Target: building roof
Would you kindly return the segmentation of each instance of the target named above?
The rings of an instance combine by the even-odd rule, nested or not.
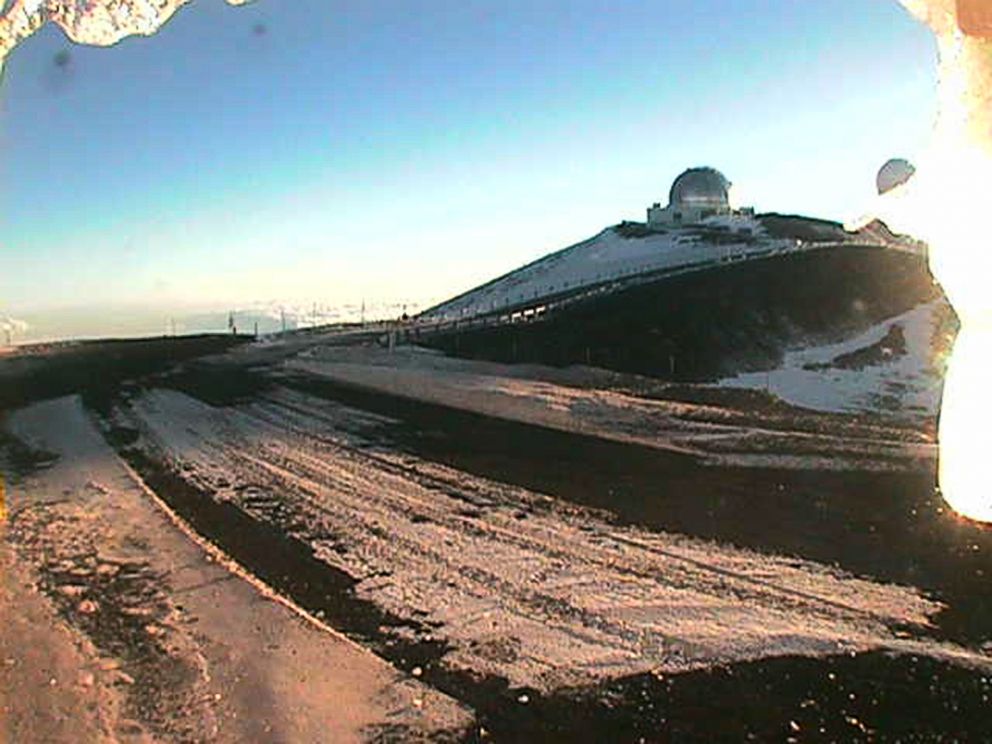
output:
[[[721,172],[711,167],[699,167],[689,169],[678,176],[671,187],[669,201],[669,207],[694,207],[698,208],[719,207],[727,207],[729,203],[729,193],[730,183]]]

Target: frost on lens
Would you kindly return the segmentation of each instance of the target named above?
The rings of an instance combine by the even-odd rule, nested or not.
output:
[[[0,70],[8,54],[22,41],[50,22],[59,26],[71,40],[77,43],[101,46],[111,45],[130,35],[152,35],[182,6],[191,0],[10,0],[0,4]],[[232,5],[243,5],[251,0],[225,0]]]

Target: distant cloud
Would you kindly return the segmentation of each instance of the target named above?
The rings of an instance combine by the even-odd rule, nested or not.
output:
[[[5,334],[9,333],[13,336],[21,335],[27,332],[29,328],[29,324],[25,321],[7,316],[0,315],[0,334]]]

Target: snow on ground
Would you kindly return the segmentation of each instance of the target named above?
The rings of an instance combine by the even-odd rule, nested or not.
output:
[[[881,469],[932,464],[933,445],[924,441],[910,442],[889,432],[872,430],[814,434],[795,431],[753,418],[745,424],[735,412],[713,406],[645,398],[612,390],[582,387],[519,376],[523,374],[541,374],[532,366],[520,371],[506,365],[447,358],[406,346],[391,353],[366,347],[325,347],[314,350],[310,355],[287,363],[287,368],[393,394],[491,416],[609,439],[697,455],[713,463],[762,466]]]
[[[667,232],[627,238],[612,227],[585,241],[549,255],[432,309],[421,316],[425,320],[443,321],[470,317],[535,298],[571,291],[579,287],[657,270],[685,267],[798,248],[795,240],[767,238],[759,221],[738,217],[731,220],[713,218],[703,224],[709,230],[724,229],[730,236],[734,230],[746,229],[757,237],[751,244],[744,239],[737,243],[716,244],[699,237],[699,228],[675,228]]]
[[[797,349],[787,352],[781,367],[767,372],[743,373],[717,382],[720,386],[765,389],[790,403],[818,410],[841,412],[876,412],[916,419],[935,416],[939,408],[943,378],[935,370],[932,342],[940,301],[932,301],[878,324],[864,332],[839,343]],[[907,352],[858,369],[846,369],[830,364],[838,357],[870,346],[881,340],[895,324],[902,328]]]
[[[410,624],[381,631],[414,640],[444,641],[449,647],[441,662],[453,669],[502,677],[517,685],[548,691],[641,672],[672,673],[739,661],[794,654],[816,656],[879,648],[936,656],[982,667],[991,663],[986,656],[927,639],[924,630],[941,606],[913,589],[864,580],[807,561],[763,555],[690,538],[612,524],[599,513],[383,448],[361,434],[363,413],[305,394],[278,388],[250,403],[220,410],[175,391],[151,390],[117,412],[120,422],[141,430],[139,445],[209,493],[230,500],[256,518],[282,524],[298,538],[310,542],[319,558],[357,578],[356,593]],[[354,423],[349,432],[340,427],[342,420]]]

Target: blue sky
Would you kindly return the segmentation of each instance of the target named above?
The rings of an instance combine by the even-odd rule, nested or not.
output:
[[[892,0],[749,1],[433,0],[265,0],[237,9],[216,0],[196,0],[152,38],[132,38],[106,49],[71,46],[55,27],[41,31],[10,55],[0,90],[0,315],[36,314],[58,307],[143,306],[150,314],[274,299],[328,304],[395,297],[438,300],[624,219],[641,219],[649,202],[666,200],[670,181],[688,165],[715,165],[734,182],[743,201],[760,209],[845,219],[857,215],[872,193],[874,173],[885,158],[922,151],[933,115],[935,78],[933,38]],[[71,55],[63,67],[54,63],[62,49]]]

